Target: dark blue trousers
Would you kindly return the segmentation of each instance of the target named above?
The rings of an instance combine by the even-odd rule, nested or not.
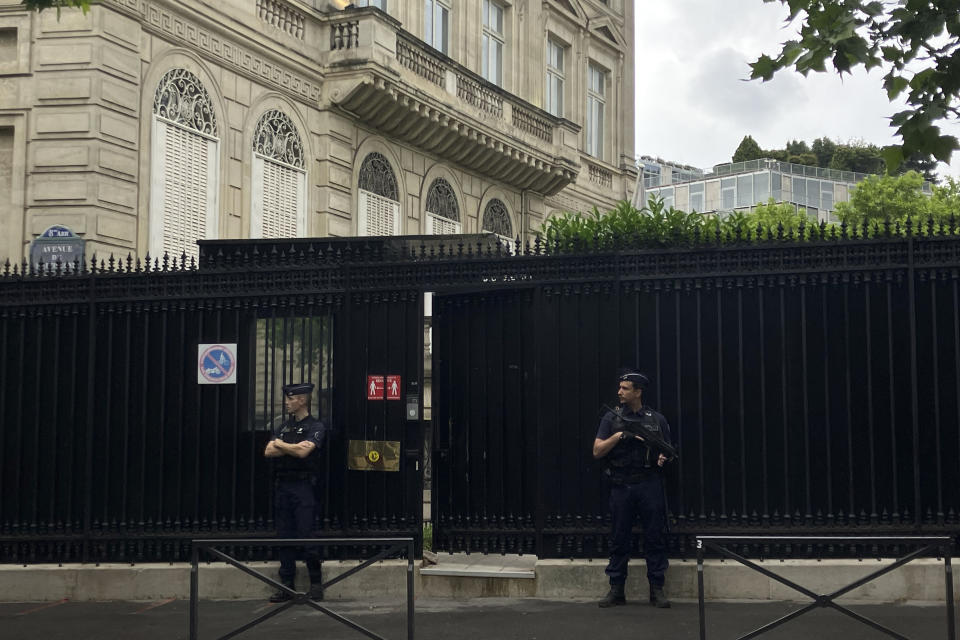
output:
[[[612,534],[610,560],[606,570],[610,584],[625,584],[628,572],[628,563],[631,553],[632,529],[636,516],[640,516],[644,537],[644,552],[647,568],[648,581],[655,586],[663,586],[668,563],[666,552],[666,512],[662,479],[658,473],[652,473],[638,483],[611,486],[610,509],[612,517]]]
[[[276,514],[275,516],[278,538],[311,538],[313,533],[315,506],[315,497],[313,484],[308,480],[278,480],[276,485],[275,500]],[[286,546],[280,548],[280,564],[279,577],[285,584],[293,584],[295,579],[297,547]],[[304,553],[311,584],[322,583],[319,551],[316,545],[305,549]]]

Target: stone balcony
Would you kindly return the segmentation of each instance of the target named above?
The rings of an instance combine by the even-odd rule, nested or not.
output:
[[[557,118],[489,82],[402,30],[400,23],[375,9],[354,9],[316,17],[316,33],[320,46],[319,62],[325,78],[321,102],[344,109],[369,127],[393,138],[403,140],[448,161],[489,176],[516,188],[552,196],[577,178],[580,168],[578,148],[579,125]]]

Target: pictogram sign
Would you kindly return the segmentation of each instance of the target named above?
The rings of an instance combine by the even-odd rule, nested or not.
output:
[[[401,400],[401,389],[402,387],[400,375],[387,375],[386,380],[386,394],[387,400]]]
[[[198,344],[198,384],[236,384],[237,355],[236,343],[230,344]]]
[[[384,375],[368,375],[367,378],[366,390],[367,394],[367,400],[384,400],[385,382]]]

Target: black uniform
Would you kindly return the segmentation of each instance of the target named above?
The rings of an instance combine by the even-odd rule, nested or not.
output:
[[[617,443],[606,457],[606,473],[611,479],[610,509],[612,517],[612,535],[610,560],[606,570],[611,585],[623,585],[627,577],[631,546],[632,528],[635,518],[639,513],[644,535],[644,551],[647,567],[647,577],[653,587],[663,587],[668,563],[666,552],[666,508],[661,466],[657,465],[658,453],[634,438],[628,437]],[[637,414],[624,407],[624,417],[640,419],[649,430],[659,430],[667,443],[671,443],[670,428],[664,416],[644,405]],[[601,420],[596,437],[604,441],[622,428],[615,426],[616,416],[609,410]]]
[[[291,417],[274,435],[285,443],[294,444],[307,440],[314,442],[316,446],[307,457],[302,458],[286,455],[274,459],[276,523],[278,538],[310,538],[314,525],[316,502],[314,490],[320,450],[326,436],[326,428],[322,422],[309,415],[299,422]],[[296,547],[285,546],[280,548],[280,566],[279,575],[283,584],[294,585]],[[317,547],[309,547],[304,551],[311,584],[322,583],[319,555]]]

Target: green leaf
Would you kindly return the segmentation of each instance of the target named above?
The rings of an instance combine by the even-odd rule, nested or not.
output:
[[[949,163],[954,149],[958,148],[958,141],[956,137],[947,135],[939,135],[932,141],[928,141],[925,147],[937,160],[945,163]]]
[[[898,76],[893,76],[888,78],[885,84],[887,91],[888,99],[892,100],[898,96],[909,84],[905,78]]]
[[[750,79],[757,79],[759,78],[765,81],[771,80],[776,70],[778,70],[774,63],[774,60],[768,56],[764,54],[755,62],[749,64],[752,70],[750,77]]]
[[[902,147],[894,145],[883,147],[881,154],[886,164],[888,174],[893,176],[904,160],[904,155]]]
[[[864,13],[871,17],[877,16],[883,13],[884,9],[883,3],[878,1],[874,1],[866,4],[862,9]]]
[[[897,61],[903,56],[903,52],[897,47],[893,46],[885,46],[881,47],[882,55],[884,60],[891,62]]]

